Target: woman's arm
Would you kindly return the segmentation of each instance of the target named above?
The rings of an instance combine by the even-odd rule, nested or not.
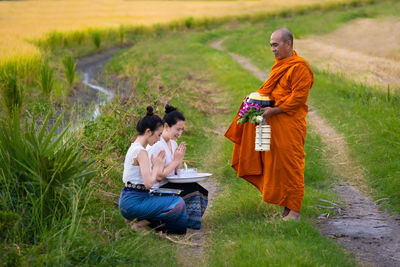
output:
[[[165,151],[160,151],[154,159],[152,155],[152,161],[153,167],[151,171],[149,161],[148,154],[146,150],[141,150],[138,155],[137,159],[139,163],[140,170],[143,180],[144,184],[147,189],[150,189],[154,184],[157,180],[158,176],[158,173],[162,172],[163,167],[164,163]]]

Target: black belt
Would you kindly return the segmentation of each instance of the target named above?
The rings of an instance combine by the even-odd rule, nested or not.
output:
[[[149,190],[142,184],[133,184],[129,182],[128,181],[125,185],[125,187],[130,188],[136,189],[140,191],[144,191],[148,192]]]

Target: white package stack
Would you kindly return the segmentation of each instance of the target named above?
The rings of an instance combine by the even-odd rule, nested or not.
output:
[[[270,125],[264,124],[260,124],[256,126],[255,148],[255,151],[270,151],[271,130],[271,129]]]

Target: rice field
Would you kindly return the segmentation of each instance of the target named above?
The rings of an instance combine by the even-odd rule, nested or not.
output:
[[[334,3],[343,3],[352,2],[348,0],[293,0],[225,1],[137,1],[111,0],[62,0],[58,1],[42,0],[35,1],[0,1],[0,62],[8,59],[29,57],[40,54],[39,49],[32,44],[31,40],[39,38],[51,31],[57,30],[62,32],[92,28],[118,28],[121,24],[128,25],[151,25],[157,23],[165,23],[188,17],[198,18],[203,17],[217,17],[274,12],[286,9],[305,7],[315,5],[328,5]]]
[[[295,45],[297,50],[306,58],[310,60],[311,64],[319,69],[332,73],[339,73],[348,79],[382,89],[386,91],[389,85],[392,91],[400,92],[400,18],[391,17],[386,19],[378,18],[364,18],[355,20],[349,23],[329,34],[309,36],[305,39],[297,40]]]

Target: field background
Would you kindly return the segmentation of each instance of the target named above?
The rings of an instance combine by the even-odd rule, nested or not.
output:
[[[206,17],[214,18],[219,17],[270,12],[274,12],[313,5],[326,5],[334,3],[347,3],[351,0],[289,0],[229,1],[134,1],[112,0],[62,0],[47,1],[38,0],[34,1],[0,1],[0,61],[17,57],[28,57],[41,53],[34,45],[30,44],[29,40],[39,38],[51,31],[61,31],[82,30],[88,28],[118,28],[121,24],[134,25],[151,25],[157,23],[164,23],[189,17],[201,18]]]

